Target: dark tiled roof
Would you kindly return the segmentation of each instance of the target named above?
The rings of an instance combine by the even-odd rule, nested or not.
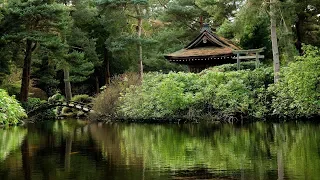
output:
[[[225,56],[229,56],[233,55],[231,50],[239,50],[240,48],[233,44],[231,41],[217,35],[211,31],[209,27],[204,27],[201,31],[201,33],[190,43],[183,49],[167,55],[165,57],[170,60],[176,59],[180,59],[195,58],[195,57],[200,58],[197,60],[201,60],[201,57],[205,58],[210,57]]]
[[[202,48],[186,49],[182,49],[173,53],[167,55],[165,56],[170,59],[179,58],[194,57],[198,57],[205,56],[203,57],[212,56],[231,55],[232,55],[232,49],[228,47],[200,47]]]

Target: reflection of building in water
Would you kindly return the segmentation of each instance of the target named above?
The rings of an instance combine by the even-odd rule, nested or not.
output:
[[[176,124],[165,125],[127,124],[93,124],[81,126],[75,121],[69,123],[58,123],[51,126],[47,124],[36,128],[28,128],[28,137],[25,137],[23,143],[9,153],[4,160],[0,160],[0,180],[15,179],[52,179],[56,180],[63,179],[163,179],[277,179],[317,179],[320,175],[320,157],[318,153],[320,138],[320,126],[313,124],[276,124],[258,123],[241,125],[217,124],[186,125]],[[7,130],[0,130],[0,145],[6,144],[8,146],[0,146],[2,153],[10,146],[3,133]],[[21,127],[21,131],[24,135],[26,130]]]

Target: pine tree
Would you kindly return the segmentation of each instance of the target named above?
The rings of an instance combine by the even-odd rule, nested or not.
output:
[[[54,3],[47,3],[41,0],[27,1],[18,1],[8,2],[8,10],[5,15],[2,23],[2,27],[6,27],[3,31],[4,35],[3,38],[9,43],[14,43],[25,44],[23,49],[24,53],[22,81],[21,84],[20,100],[24,102],[28,100],[29,85],[31,72],[32,56],[34,52],[37,48],[43,44],[49,44],[56,41],[60,38],[59,36],[65,25],[64,22],[65,17],[68,16],[68,8],[60,4]]]

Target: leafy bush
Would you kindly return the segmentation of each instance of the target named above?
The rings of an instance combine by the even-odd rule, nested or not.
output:
[[[218,71],[222,72],[231,71],[236,71],[237,69],[237,64],[223,64],[225,65],[215,66],[210,68],[206,70],[204,70],[205,72],[208,71]],[[252,70],[256,69],[256,62],[254,61],[249,61],[247,62],[241,62],[240,65],[240,69],[243,70],[248,70],[246,69]],[[262,66],[262,63],[260,63],[260,66]]]
[[[29,97],[36,98],[40,98],[42,100],[47,100],[48,98],[47,94],[46,93],[46,92],[39,88],[34,87],[30,87],[32,88],[29,88]]]
[[[23,108],[24,108],[27,113],[36,109],[40,106],[41,102],[41,99],[37,98],[28,98],[28,101],[24,103],[22,103]]]
[[[260,68],[253,71],[247,70],[227,72],[223,72],[207,70],[199,74],[187,73],[171,73],[167,74],[155,73],[150,73],[146,74],[142,86],[132,86],[127,89],[126,93],[122,95],[118,111],[119,115],[128,118],[148,118],[183,117],[190,118],[207,115],[214,115],[218,118],[223,118],[227,120],[238,118],[244,116],[259,118],[263,117],[267,113],[266,102],[264,98],[266,90],[269,84],[273,82],[271,68],[263,69]]]
[[[6,91],[7,91],[10,96],[14,95],[17,97],[19,97],[20,93],[21,83],[22,70],[18,68],[15,66],[10,66],[10,72],[9,74],[5,76],[5,78],[1,84],[0,83],[0,88],[5,90]]]
[[[55,114],[53,110],[53,108],[47,109],[48,103],[47,105],[47,101],[43,100],[42,100],[39,98],[28,98],[28,101],[22,104],[23,107],[26,111],[28,113],[32,112],[38,109],[40,109],[39,111],[35,112],[35,115],[31,117],[29,117],[28,121],[37,121],[50,120],[55,119]]]
[[[282,69],[280,82],[274,85],[269,88],[270,93],[273,93],[272,107],[273,109],[273,115],[286,118],[292,118],[309,117],[320,114],[320,49],[315,47],[309,46],[304,46],[303,49],[305,53],[304,56],[296,57],[296,62],[291,63],[288,67]]]
[[[144,80],[142,86],[132,86],[128,88],[124,96],[121,97],[120,103],[120,107],[119,112],[121,116],[135,118],[146,118],[150,117],[159,118],[164,117],[169,115],[171,116],[179,114],[175,114],[185,110],[190,106],[196,103],[197,97],[196,96],[201,94],[194,95],[194,92],[197,92],[197,88],[196,82],[198,78],[198,74],[188,73],[179,73],[171,73],[167,74],[153,73],[149,73],[144,75]]]
[[[136,85],[140,83],[139,77],[137,74],[133,73],[127,73],[113,78],[111,84],[102,88],[104,89],[98,96],[93,99],[93,109],[97,114],[99,117],[97,118],[103,117],[107,117],[107,118],[116,116],[116,109],[118,105],[118,101],[121,94],[121,93],[125,92],[125,90],[131,86],[132,86]]]
[[[2,85],[1,88],[7,91],[10,96],[14,95],[18,97],[19,97],[20,94],[21,84],[20,82],[16,82],[18,83],[8,84],[7,83]]]
[[[91,96],[84,94],[80,94],[82,95],[76,95],[72,97],[71,101],[80,102],[80,103],[84,103],[88,104],[92,102],[92,97],[89,97]]]
[[[0,125],[14,125],[18,124],[21,120],[21,118],[23,118],[27,117],[27,116],[24,109],[23,109],[15,98],[14,96],[9,96],[7,92],[5,90],[1,89],[0,90]]]
[[[55,94],[48,98],[48,102],[51,103],[53,103],[57,101],[61,101],[59,102],[65,101],[66,98],[59,92],[56,92]]]
[[[320,116],[320,49],[310,46],[304,46],[304,56],[296,57],[296,61],[281,69],[281,76],[280,80],[277,84],[273,84],[273,69],[270,67],[263,67],[251,70],[250,66],[254,67],[252,63],[247,63],[249,68],[245,70],[235,71],[237,65],[224,65],[205,70],[198,74],[188,73],[170,73],[166,74],[158,73],[149,73],[145,74],[143,83],[138,85],[133,84],[126,89],[113,86],[101,94],[96,99],[101,109],[106,109],[112,107],[112,110],[108,109],[108,112],[112,112],[113,116],[118,118],[141,119],[161,119],[187,118],[208,117],[212,119],[231,121],[242,119],[265,119],[271,116],[294,119],[305,117],[306,118]],[[107,96],[109,101],[105,101]]]

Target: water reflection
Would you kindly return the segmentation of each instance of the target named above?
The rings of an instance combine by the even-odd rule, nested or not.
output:
[[[239,126],[225,124],[195,125],[152,125],[130,124],[111,124],[93,123],[72,120],[74,121],[58,121],[35,125],[31,125],[27,128],[0,129],[0,179],[147,179],[318,179],[320,175],[320,128],[318,124],[301,123],[271,124],[261,123]]]
[[[0,162],[4,160],[9,154],[19,148],[24,138],[27,133],[27,130],[23,128],[17,127],[9,127],[11,128],[1,129],[0,130]]]

